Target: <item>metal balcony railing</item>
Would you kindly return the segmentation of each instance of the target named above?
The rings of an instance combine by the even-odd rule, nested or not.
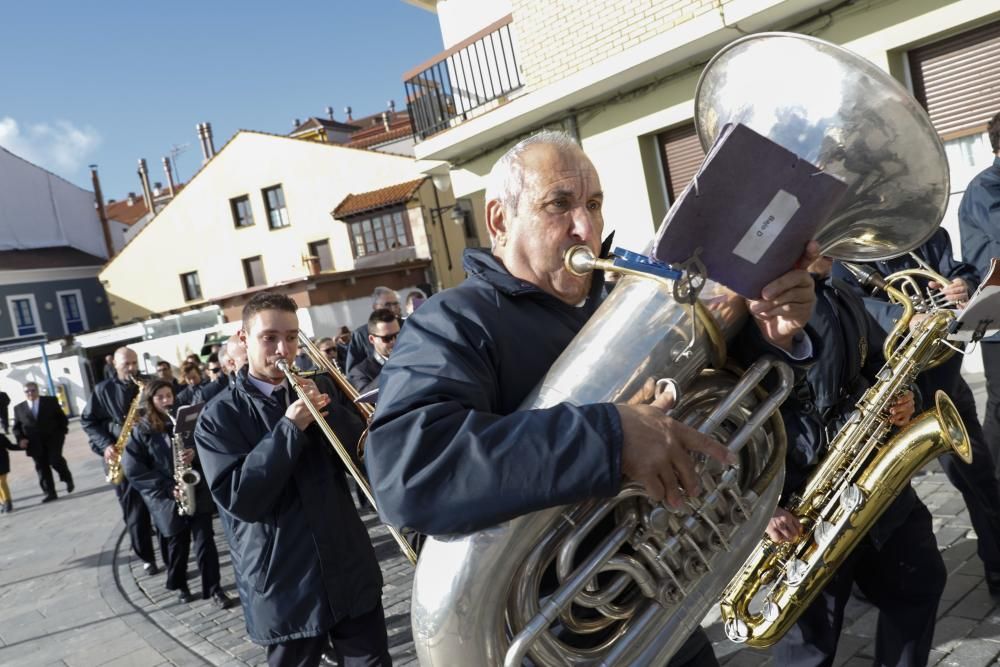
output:
[[[510,93],[518,90],[524,86],[516,59],[516,39],[509,15],[404,75],[408,111],[414,135],[421,140],[458,124],[470,117],[486,111],[506,101]]]

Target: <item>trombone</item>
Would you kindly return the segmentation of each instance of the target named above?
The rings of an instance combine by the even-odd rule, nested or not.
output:
[[[300,380],[300,376],[289,362],[284,359],[279,359],[276,363],[277,368],[283,372],[298,396],[305,404],[307,408],[338,456],[368,500],[377,512],[377,507],[369,484],[365,476],[355,463],[353,458],[317,408],[308,397]],[[411,564],[415,565],[417,561],[417,555],[410,545],[394,527],[385,525],[389,532]]]

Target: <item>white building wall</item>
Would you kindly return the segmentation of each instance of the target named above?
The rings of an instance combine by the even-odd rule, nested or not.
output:
[[[510,0],[439,0],[436,9],[439,21],[443,43],[446,50],[508,14],[512,13],[512,6]]]
[[[301,260],[309,242],[329,238],[336,271],[351,270],[355,266],[346,224],[334,220],[330,213],[349,193],[361,193],[422,177],[411,158],[327,144],[242,131],[155,217],[103,271],[101,277],[111,298],[138,304],[151,311],[161,312],[185,306],[178,275],[197,270],[204,298],[214,298],[246,289],[241,259],[261,255],[267,281],[271,285],[307,275]],[[261,189],[282,185],[290,226],[272,230],[268,225]],[[247,194],[255,223],[251,228],[235,229],[229,199]],[[135,279],[145,274],[154,258],[160,282],[154,291]]]
[[[68,245],[95,256],[107,257],[101,224],[94,206],[95,200],[92,192],[82,189],[0,147],[0,250],[29,249]]]

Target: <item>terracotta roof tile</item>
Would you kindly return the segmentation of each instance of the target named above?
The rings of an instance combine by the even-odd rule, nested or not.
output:
[[[410,201],[426,179],[422,178],[397,184],[376,190],[357,194],[348,194],[342,202],[332,212],[333,217],[337,219],[343,219],[377,209]]]
[[[93,266],[98,267],[104,265],[106,260],[69,246],[57,246],[31,249],[5,250],[0,252],[0,265],[6,270],[48,269],[55,268]]]
[[[390,124],[390,130],[386,132],[383,125],[359,131],[351,135],[351,141],[346,145],[357,148],[362,148],[410,136],[412,135],[412,128],[408,116],[404,116],[396,119]]]
[[[106,203],[105,208],[106,217],[111,220],[132,226],[146,215],[148,211],[141,195],[137,195],[133,204],[129,204],[127,199]],[[169,201],[168,189],[164,186],[160,196],[155,198],[158,209],[162,209],[165,204],[164,200]],[[179,184],[174,187],[174,196],[182,190],[185,184]]]

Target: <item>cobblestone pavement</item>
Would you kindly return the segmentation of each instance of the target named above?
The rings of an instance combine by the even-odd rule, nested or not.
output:
[[[65,453],[77,481],[77,491],[43,507],[30,459],[12,452],[11,484],[16,512],[0,518],[0,665],[68,665],[74,667],[113,665],[150,667],[161,665],[256,665],[264,663],[265,651],[247,639],[241,607],[220,611],[204,600],[182,605],[163,588],[163,575],[147,576],[124,542],[119,508],[112,489],[104,483],[99,459],[90,452],[78,423],[72,422]],[[970,667],[1000,663],[1000,612],[987,592],[976,550],[976,543],[962,499],[935,465],[915,480],[916,489],[932,512],[937,539],[950,574],[939,612],[931,664]],[[417,665],[409,627],[409,603],[412,569],[370,512],[364,516],[385,575],[384,602],[394,664]],[[872,663],[875,611],[867,604],[851,600],[836,664],[851,667]],[[728,667],[771,665],[768,653],[739,647],[725,640],[719,623],[705,622],[721,662]],[[236,597],[228,550],[219,525],[215,524],[225,590]],[[984,393],[981,378],[972,379],[978,397]],[[192,590],[197,590],[197,571],[191,563]]]

